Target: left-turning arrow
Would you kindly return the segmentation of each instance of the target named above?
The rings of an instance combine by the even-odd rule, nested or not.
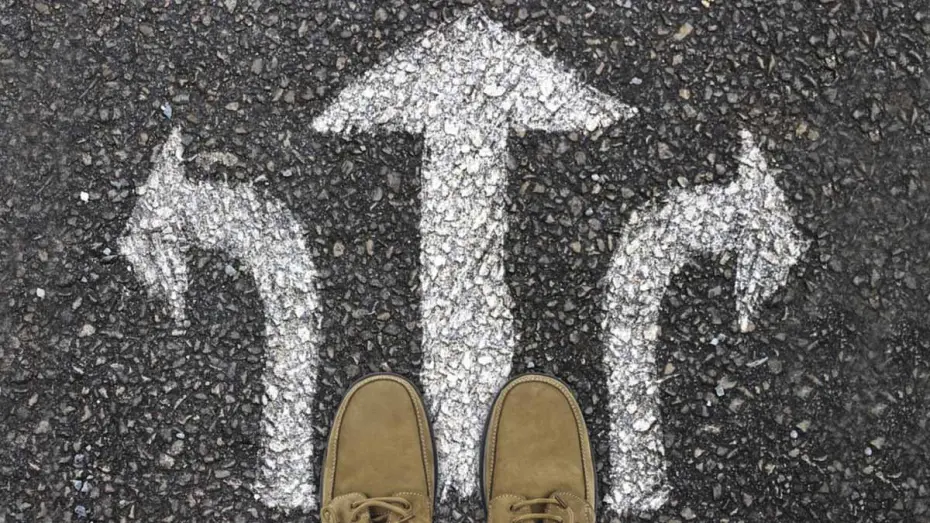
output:
[[[184,320],[188,275],[184,252],[191,245],[224,251],[250,268],[262,299],[265,314],[266,356],[262,425],[262,477],[254,485],[256,493],[268,506],[313,509],[316,505],[314,493],[312,409],[318,365],[319,326],[318,299],[315,284],[317,274],[304,240],[305,234],[298,222],[283,204],[273,199],[261,198],[248,186],[231,187],[222,183],[191,182],[185,178],[182,160],[183,147],[179,130],[175,130],[155,155],[153,171],[146,183],[138,189],[139,197],[119,247],[151,294],[166,300],[171,316],[176,320]]]

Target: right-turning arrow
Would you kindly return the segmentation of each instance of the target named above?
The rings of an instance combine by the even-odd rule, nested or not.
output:
[[[634,114],[635,110],[584,85],[575,75],[535,50],[529,42],[486,18],[479,9],[473,9],[451,24],[426,32],[419,40],[403,48],[341,92],[331,106],[312,123],[321,132],[367,131],[375,128],[423,134],[427,151],[422,170],[421,209],[421,310],[424,357],[422,379],[434,418],[443,498],[453,485],[463,496],[474,492],[481,429],[494,394],[509,376],[515,339],[509,293],[504,278],[503,246],[507,225],[505,214],[507,139],[512,126],[549,131],[593,131]]]
[[[725,186],[701,186],[692,190],[672,193],[663,207],[633,213],[620,239],[608,272],[605,321],[606,345],[604,359],[607,372],[611,415],[611,489],[605,500],[618,512],[656,509],[666,500],[665,466],[656,397],[657,386],[654,350],[659,332],[658,324],[660,305],[671,278],[692,258],[703,253],[716,254],[731,250],[737,254],[736,303],[740,326],[743,331],[752,330],[751,318],[758,306],[784,284],[790,268],[798,261],[807,244],[794,224],[784,195],[769,172],[765,159],[749,132],[743,131],[738,179]]]

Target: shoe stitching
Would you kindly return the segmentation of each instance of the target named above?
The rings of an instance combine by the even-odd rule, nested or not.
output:
[[[590,454],[590,443],[586,428],[583,424],[583,418],[574,396],[561,381],[544,375],[529,375],[514,379],[506,385],[492,412],[492,428],[490,460],[487,464],[489,473],[486,478],[487,486],[486,498],[490,498],[493,485],[493,472],[495,467],[499,420],[500,415],[507,396],[516,385],[532,381],[544,383],[556,387],[565,397],[572,411],[576,425],[576,429],[581,445],[582,470],[584,478],[585,497],[589,495],[589,482],[593,480],[587,473],[587,465],[590,461],[593,465],[593,458]]]
[[[361,495],[360,493],[356,493],[352,492],[354,493],[349,493],[338,496],[332,499],[328,505],[330,505],[341,499]]]
[[[329,477],[329,495],[332,496],[335,492],[335,484],[334,480],[339,442],[339,437],[341,433],[341,427],[345,413],[356,393],[365,385],[385,376],[377,375],[365,378],[353,385],[340,406],[334,424],[330,440],[330,445],[327,449],[327,457],[332,457],[327,464],[327,473]]]
[[[356,393],[364,386],[372,382],[386,379],[401,385],[407,394],[416,413],[421,450],[421,455],[424,464],[427,481],[428,493],[432,494],[433,485],[431,479],[432,474],[428,462],[423,430],[423,421],[418,402],[419,396],[408,382],[397,377],[387,374],[382,374],[366,378],[353,385],[339,409],[332,430],[330,445],[327,449],[327,457],[332,456],[332,458],[326,460],[332,462],[326,464],[326,473],[329,478],[329,496],[333,495],[335,491],[334,477],[336,465],[336,455],[338,451],[338,442],[344,415]]]
[[[335,491],[334,478],[339,442],[339,437],[345,412],[352,398],[361,387],[374,379],[376,377],[370,377],[364,379],[353,385],[349,392],[337,411],[330,436],[326,456],[326,466],[324,482],[329,484],[329,488],[324,491],[323,496],[333,496]]]
[[[418,394],[417,395],[410,384],[395,378],[394,381],[403,385],[407,393],[417,417],[418,429],[418,434],[420,441],[422,463],[423,463],[427,486],[427,495],[434,496],[434,487],[433,483],[435,479],[431,479],[432,473],[427,454],[426,441],[424,431],[425,423],[421,414],[422,403]]]

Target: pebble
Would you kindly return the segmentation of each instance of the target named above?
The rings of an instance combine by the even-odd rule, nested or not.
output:
[[[96,333],[96,328],[92,324],[86,323],[81,328],[78,334],[78,338],[83,338],[91,336]]]

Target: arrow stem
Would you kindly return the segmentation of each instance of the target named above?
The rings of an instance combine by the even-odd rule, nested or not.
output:
[[[614,509],[621,513],[637,510],[653,510],[663,505],[669,493],[665,483],[665,464],[658,410],[655,349],[659,334],[659,315],[661,303],[672,278],[692,257],[701,253],[718,253],[733,247],[732,223],[721,216],[702,208],[699,196],[685,193],[660,209],[650,211],[623,232],[607,275],[608,291],[606,303],[604,364],[608,375],[609,406],[611,418],[610,455],[611,461],[611,489],[606,499]]]
[[[424,359],[422,379],[433,412],[444,498],[450,485],[460,487],[474,483],[483,421],[495,394],[509,376],[515,340],[509,291],[504,279],[503,247],[507,229],[504,200],[506,189],[506,139],[487,143],[485,153],[470,152],[465,142],[435,141],[427,134],[428,157],[424,161],[421,215],[421,307]]]

